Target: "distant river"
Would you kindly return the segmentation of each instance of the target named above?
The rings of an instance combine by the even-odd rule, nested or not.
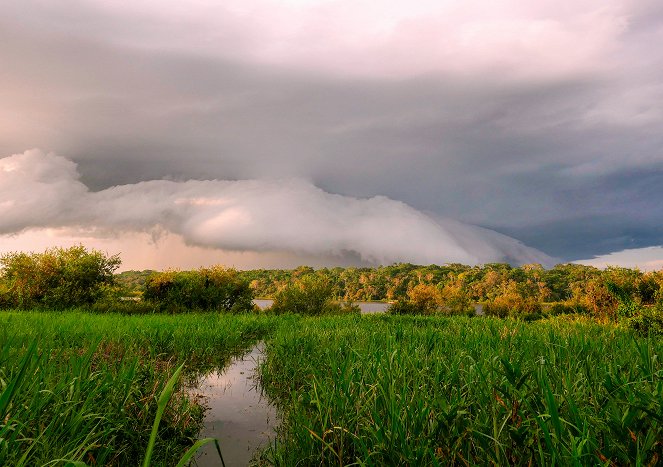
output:
[[[362,314],[380,313],[385,312],[390,305],[390,303],[382,302],[374,302],[358,301],[352,303],[359,306]],[[271,306],[273,303],[273,299],[254,299],[253,303],[257,305],[260,309],[265,309]],[[476,315],[483,315],[483,304],[474,304]]]
[[[373,302],[357,301],[352,303],[360,307],[360,309],[363,314],[377,313],[384,312],[389,307],[390,303],[382,302]],[[261,309],[265,309],[269,307],[273,304],[273,299],[254,299],[253,302],[255,304]]]

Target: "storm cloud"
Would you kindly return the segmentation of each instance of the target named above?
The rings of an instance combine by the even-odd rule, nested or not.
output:
[[[61,223],[78,193],[103,205],[105,196],[121,196],[120,186],[168,192],[168,209],[158,204],[148,224],[165,223],[178,212],[171,203],[180,189],[205,192],[209,183],[222,190],[260,184],[262,190],[299,190],[299,196],[324,199],[328,210],[314,219],[321,231],[332,228],[335,209],[347,209],[331,193],[340,194],[354,206],[384,203],[407,207],[416,219],[451,218],[507,234],[555,257],[574,259],[663,243],[663,153],[663,48],[663,7],[655,0],[584,0],[562,6],[552,0],[527,4],[516,0],[448,2],[251,1],[205,2],[144,1],[128,4],[102,1],[18,2],[5,6],[0,23],[0,99],[0,155],[17,154],[35,146],[64,155],[79,165],[64,187],[51,187],[51,202],[62,204],[40,210],[41,218]],[[214,240],[180,222],[183,235],[199,244],[215,244]],[[506,252],[474,253],[461,244],[459,258],[496,258]],[[329,252],[349,248],[345,242],[330,243]],[[6,218],[2,224],[20,226],[20,218]],[[376,260],[386,252],[364,253]],[[212,178],[228,182],[195,182]]]
[[[357,255],[364,263],[377,264],[408,261],[424,264],[454,262],[474,264],[499,261],[551,264],[551,258],[506,236],[449,220],[436,220],[400,202],[383,197],[360,199],[328,193],[302,180],[180,181],[156,180],[112,187],[92,193],[79,179],[75,164],[64,158],[37,150],[33,150],[0,159],[0,233],[9,234],[32,228],[59,227],[101,230],[101,234],[167,231],[179,235],[189,244],[235,251],[282,251],[314,256],[330,256]]]

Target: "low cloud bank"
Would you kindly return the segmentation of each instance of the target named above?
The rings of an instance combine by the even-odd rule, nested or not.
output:
[[[93,193],[81,182],[75,163],[57,155],[34,149],[0,159],[0,234],[13,234],[32,228],[65,227],[88,229],[101,235],[118,234],[125,232],[155,232],[166,231],[182,236],[188,244],[239,251],[282,251],[308,255],[357,255],[364,261],[376,264],[411,262],[421,264],[455,262],[470,264],[504,261],[515,263],[537,262],[548,265],[553,262],[552,258],[511,238],[493,231],[447,219],[435,219],[401,202],[380,196],[362,199],[328,193],[305,181],[296,179],[278,180],[201,181],[197,180],[181,181],[155,180],[113,187]]]

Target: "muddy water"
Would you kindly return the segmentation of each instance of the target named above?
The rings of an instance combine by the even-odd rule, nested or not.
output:
[[[265,447],[274,436],[278,420],[276,410],[261,393],[261,389],[255,376],[259,362],[263,355],[263,345],[260,343],[243,356],[234,358],[222,372],[210,374],[203,378],[195,390],[196,394],[203,396],[205,405],[210,409],[205,412],[204,427],[198,438],[218,438],[226,467],[247,466],[256,452]],[[201,449],[196,460],[198,466],[222,466],[221,461],[213,444]]]

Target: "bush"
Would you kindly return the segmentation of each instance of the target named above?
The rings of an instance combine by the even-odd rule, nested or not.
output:
[[[473,316],[476,314],[468,288],[465,282],[462,278],[456,278],[444,285],[441,291],[442,312],[449,315],[460,315]]]
[[[325,311],[326,314],[337,315],[361,315],[361,310],[360,306],[355,304],[351,302],[341,302],[343,303],[335,302],[331,302],[326,306]]]
[[[551,316],[556,316],[568,314],[588,314],[588,309],[582,305],[578,303],[572,302],[555,302],[550,305],[546,310],[545,308],[546,313]]]
[[[408,296],[410,301],[417,310],[419,314],[433,314],[439,311],[443,301],[441,291],[433,285],[419,284],[408,291]]]
[[[405,300],[399,299],[392,304],[387,308],[386,313],[396,315],[412,315],[421,314],[421,311],[413,302]]]
[[[330,283],[325,279],[311,275],[307,275],[288,284],[277,293],[270,311],[277,314],[294,313],[311,316],[326,314],[333,314],[342,313],[343,307],[337,303],[333,303],[333,289]],[[352,306],[347,310],[352,311]]]
[[[66,249],[60,248],[49,249],[42,253],[25,253],[13,252],[0,257],[0,282],[1,306],[25,309],[36,307],[59,309],[90,305],[102,296],[104,286],[113,282],[113,273],[119,266],[121,262],[118,256],[108,256],[96,250],[88,251],[81,245]]]
[[[457,297],[452,297],[452,300],[445,301],[442,291],[433,285],[419,284],[408,291],[409,300],[400,299],[393,303],[387,310],[388,313],[399,315],[431,315],[442,312],[449,314],[468,314],[470,309],[473,311],[472,307],[467,308],[465,299],[457,300]]]
[[[637,333],[644,336],[663,336],[663,306],[659,305],[655,307],[644,307],[635,315],[625,321],[626,327],[633,330]]]
[[[246,280],[242,279],[236,270],[216,266],[211,268],[202,268],[196,271],[169,271],[152,274],[146,281],[144,299],[156,305],[160,311],[172,313],[195,311],[207,311],[214,310],[238,313],[253,311],[252,290]]]
[[[484,304],[483,309],[485,315],[490,316],[494,316],[503,318],[508,316],[517,317],[521,317],[530,320],[534,317],[535,320],[541,315],[542,309],[541,303],[533,297],[523,297],[519,295],[507,294],[498,296],[491,301]]]

